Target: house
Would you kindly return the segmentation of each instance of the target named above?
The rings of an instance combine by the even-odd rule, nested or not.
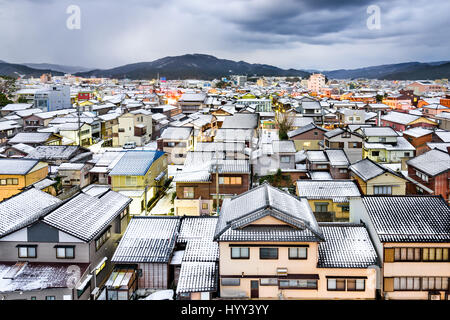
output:
[[[329,163],[329,172],[333,179],[349,179],[349,173],[348,168],[350,164],[349,160],[344,151],[340,149],[327,149],[323,151],[326,155],[328,159]]]
[[[21,143],[20,143],[10,146],[5,146],[3,151],[2,154],[10,158],[21,158],[26,156],[31,152],[35,150],[35,148],[29,145]]]
[[[442,86],[436,83],[429,81],[416,81],[406,86],[407,91],[408,90],[413,90],[414,94],[417,95],[421,95],[425,93],[434,92],[441,92],[444,90]]]
[[[63,136],[62,145],[69,145],[90,146],[92,143],[92,128],[90,124],[84,122],[80,122],[80,124],[71,122],[60,124],[53,126],[59,130],[59,135]]]
[[[307,199],[310,207],[312,208],[315,216],[318,221],[348,221],[349,217],[349,200],[354,197],[360,197],[361,195],[357,185],[354,181],[350,180],[298,180],[296,183],[296,192],[297,196]]]
[[[115,266],[106,284],[106,300],[126,300],[138,298],[137,290],[149,292],[159,289],[167,289],[177,285],[177,299],[207,300],[216,295],[218,271],[217,265],[219,254],[218,245],[212,240],[218,217],[167,217],[144,216],[140,217],[133,217],[111,260]],[[140,245],[145,242],[145,246]]]
[[[438,124],[439,129],[443,129],[449,131],[450,129],[450,112],[443,112],[437,115],[436,114],[435,120]]]
[[[248,160],[225,160],[223,153],[209,152],[188,152],[186,161],[181,172],[177,173],[173,180],[176,184],[176,197],[174,201],[175,211],[175,215],[208,215],[217,210],[217,203],[219,200],[219,207],[221,201],[226,198],[245,192],[250,188],[251,177],[250,165]]]
[[[274,188],[266,183],[243,194],[224,201],[217,223],[214,238],[219,244],[219,297],[226,299],[234,298],[249,299],[374,299],[376,294],[375,286],[376,280],[377,256],[366,230],[362,225],[350,224],[318,224],[306,199],[298,198]]]
[[[167,178],[167,155],[163,152],[159,151],[137,150],[135,151],[127,151],[114,166],[109,173],[112,190],[116,191],[133,199],[133,201],[130,205],[130,214],[135,215],[140,214],[147,209],[148,202],[157,194]]]
[[[427,151],[428,150],[427,145],[428,142],[432,142],[433,136],[433,131],[419,127],[414,127],[403,131],[403,137],[410,143],[414,146],[416,150],[415,154],[417,156]]]
[[[19,132],[12,138],[7,142],[11,145],[18,144],[20,143],[29,145],[33,147],[42,146],[57,146],[61,145],[62,137],[59,135],[49,132]]]
[[[413,157],[415,150],[414,146],[409,143],[405,138],[400,136],[397,132],[390,127],[364,127],[357,130],[364,138],[363,151],[363,158],[369,158],[374,161],[385,163],[401,163]]]
[[[86,162],[92,158],[92,153],[87,149],[83,147],[75,146],[51,145],[45,145],[43,146],[38,146],[28,154],[25,158],[28,159],[33,159],[43,161],[53,166],[58,166],[65,162],[69,162],[82,161]]]
[[[101,131],[102,131],[101,135],[104,141],[103,146],[116,147],[120,146],[119,141],[119,122],[118,117],[119,119],[120,114],[116,113],[109,113],[98,116],[101,122]]]
[[[34,106],[33,105],[32,103],[15,103],[11,104],[8,104],[1,108],[0,114],[3,118],[4,117],[17,111],[25,110],[30,109]]]
[[[296,111],[297,112],[303,115],[303,117],[309,117],[313,118],[315,123],[318,124],[322,124],[323,120],[323,109],[319,101],[309,97],[303,97],[299,102],[299,106],[295,109]]]
[[[351,178],[355,180],[358,184],[360,189],[364,195],[406,195],[406,188],[408,181],[403,175],[387,168],[368,158],[365,158],[349,166]]]
[[[274,134],[276,139],[272,140],[268,139],[269,143],[260,143],[259,148],[253,152],[251,157],[253,169],[253,173],[258,176],[263,176],[276,173],[280,169],[283,171],[289,171],[295,169],[295,159],[296,149],[293,141],[285,140],[278,140],[278,135]],[[259,142],[265,142],[262,138]]]
[[[435,119],[437,115],[438,115],[443,112],[450,112],[450,108],[446,106],[444,106],[438,103],[436,103],[432,104],[425,105],[422,107],[423,113],[424,115],[433,119]]]
[[[177,102],[177,107],[181,109],[181,112],[188,114],[194,113],[200,110],[204,107],[205,107],[206,94],[204,93],[184,93]]]
[[[89,172],[93,165],[86,163],[72,163],[66,162],[59,165],[58,170],[58,176],[61,180],[61,184],[63,188],[68,189],[73,188],[71,187],[83,188],[91,183],[90,178]]]
[[[158,146],[158,150],[164,151],[167,154],[169,162],[176,165],[182,165],[185,161],[187,152],[192,150],[194,142],[193,141],[193,135],[194,131],[192,127],[167,127],[163,132],[160,139],[157,140]]]
[[[324,135],[329,130],[320,127],[313,123],[310,124],[288,132],[288,139],[294,141],[295,145],[297,151],[302,150],[320,150],[319,142],[323,141]]]
[[[17,121],[11,120],[6,120],[2,121],[0,118],[0,145],[5,145],[9,139],[15,136],[19,131],[22,127]]]
[[[450,262],[449,258],[450,242],[450,208],[444,199],[439,196],[365,196],[360,199],[351,199],[350,212],[351,222],[363,222],[370,234],[374,246],[381,261],[381,276],[376,288],[381,288],[384,299],[391,300],[420,299],[443,300],[449,300],[448,282],[450,275]]]
[[[119,146],[123,146],[126,142],[135,142],[137,146],[144,146],[151,140],[152,134],[152,115],[150,111],[142,109],[138,109],[124,114],[118,117],[118,140]]]
[[[40,161],[28,159],[8,159],[0,158],[0,201],[17,194],[24,188],[47,177],[49,171],[48,164]]]
[[[387,127],[391,127],[393,129],[397,131],[404,131],[410,128],[415,127],[429,128],[433,128],[437,126],[436,122],[422,116],[410,114],[409,113],[397,112],[393,111],[385,115],[381,116],[381,126]]]
[[[351,132],[349,129],[337,128],[336,129],[329,131],[324,134],[323,147],[325,149],[342,149],[345,153],[351,163],[353,163],[362,159],[362,146],[364,139],[362,135],[356,132]]]
[[[128,205],[131,200],[115,192],[108,190],[96,196],[79,193],[64,202],[35,188],[32,188],[0,203],[0,280],[0,294],[7,300],[21,299],[32,300],[85,300],[96,297],[111,268],[110,260],[116,247],[116,243],[128,225]]]
[[[408,186],[408,193],[413,194],[428,194],[441,195],[446,201],[450,201],[449,173],[450,171],[450,156],[447,151],[443,151],[439,149],[434,149],[407,161],[408,171],[408,177],[411,182]]]

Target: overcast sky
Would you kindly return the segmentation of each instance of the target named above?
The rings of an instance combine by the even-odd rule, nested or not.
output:
[[[450,60],[450,25],[448,15],[450,11],[450,1],[434,0],[383,0],[377,1],[355,0],[149,0],[0,0],[0,60],[17,63],[28,62],[42,62],[91,67],[108,68],[130,63],[155,60],[159,58],[189,53],[200,53],[211,54],[220,58],[270,64],[284,68],[313,69],[324,70],[361,67],[382,64],[415,61],[431,61]],[[81,28],[71,30],[65,25],[70,15],[65,12],[69,5],[78,5],[81,11]],[[377,5],[380,9],[380,28],[370,30],[367,26],[367,21],[372,15],[366,12],[369,5]]]

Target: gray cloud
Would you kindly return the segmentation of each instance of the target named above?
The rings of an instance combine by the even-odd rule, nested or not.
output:
[[[418,0],[412,5],[408,0],[340,0],[229,0],[225,1],[197,0],[133,0],[123,1],[101,0],[0,0],[0,27],[8,32],[0,32],[0,42],[3,48],[0,59],[12,62],[45,62],[105,68],[142,61],[149,61],[169,55],[175,55],[194,52],[212,54],[222,58],[272,64],[282,67],[331,69],[356,67],[395,62],[448,60],[450,45],[447,40],[450,29],[447,16],[450,11],[450,3],[437,0]],[[66,8],[73,4],[81,7],[81,30],[66,29]],[[369,30],[366,25],[368,15],[366,10],[369,5],[378,5],[381,9],[381,30]]]

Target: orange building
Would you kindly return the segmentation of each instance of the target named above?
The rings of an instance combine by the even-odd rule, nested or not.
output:
[[[41,162],[37,160],[19,159],[0,159],[0,201],[20,193],[25,187],[42,180],[47,177],[49,168],[47,163]]]

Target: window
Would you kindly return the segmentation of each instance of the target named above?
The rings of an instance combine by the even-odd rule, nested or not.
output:
[[[372,151],[371,153],[373,157],[378,157],[380,153],[379,151]]]
[[[37,256],[37,246],[18,246],[19,258],[36,258]]]
[[[317,169],[326,169],[329,167],[326,165],[317,165]]]
[[[242,178],[240,177],[219,177],[219,184],[224,184],[241,185],[242,183]]]
[[[327,279],[327,289],[330,291],[345,291],[345,279]]]
[[[32,296],[31,295],[30,300],[36,300],[36,296]]]
[[[126,185],[131,186],[136,186],[137,184],[137,177],[133,176],[126,176],[125,181]]]
[[[307,280],[302,279],[300,280],[293,279],[291,280],[280,280],[279,283],[279,288],[282,289],[287,289],[291,288],[296,289],[317,289],[317,280],[311,280],[307,279]]]
[[[260,279],[260,285],[263,286],[274,286],[278,285],[278,279],[276,278],[264,278]]]
[[[46,296],[45,300],[56,300],[55,296]]]
[[[209,207],[208,203],[202,203],[202,208],[203,210],[207,210]]]
[[[66,247],[56,247],[56,257],[59,259],[74,259],[75,257],[74,251],[75,253],[75,247],[73,246],[68,246]]]
[[[260,259],[278,259],[278,248],[260,248]]]
[[[347,169],[341,169],[343,168],[339,169],[339,173],[347,173]]]
[[[347,291],[364,291],[365,289],[365,279],[347,279]]]
[[[194,187],[184,187],[183,190],[183,197],[189,199],[193,199],[194,197]]]
[[[374,186],[374,193],[375,195],[379,194],[388,195],[392,195],[392,186]]]
[[[281,156],[280,159],[281,163],[290,163],[290,157],[288,156]]]
[[[222,286],[239,286],[240,284],[240,279],[238,278],[222,278],[221,281]]]
[[[443,261],[448,262],[449,261],[449,248],[423,248],[422,251],[422,260],[425,261],[432,261],[430,262]]]
[[[328,212],[328,204],[326,203],[316,203],[315,206],[315,212]]]
[[[289,259],[307,259],[307,247],[297,247],[295,248],[289,248]]]
[[[97,250],[99,250],[102,245],[107,242],[111,235],[110,226],[106,231],[102,233],[100,237],[95,241],[96,249]]]
[[[247,247],[232,247],[231,250],[231,258],[234,259],[249,259],[249,248]]]
[[[428,176],[424,174],[419,171],[416,170],[416,175],[421,179],[424,181],[428,182]]]

